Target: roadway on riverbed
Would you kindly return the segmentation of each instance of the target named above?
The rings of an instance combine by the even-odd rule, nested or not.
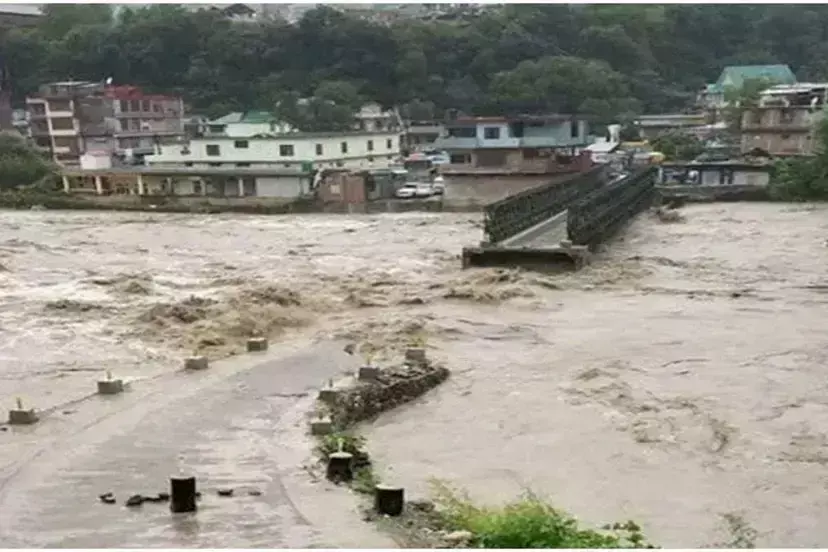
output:
[[[300,342],[263,355],[247,355],[214,364],[207,372],[177,372],[155,379],[134,382],[132,391],[116,397],[91,397],[73,411],[53,415],[31,428],[11,428],[0,434],[5,446],[20,446],[20,462],[0,471],[0,541],[7,547],[54,548],[208,547],[216,548],[307,547],[391,547],[394,543],[376,533],[355,515],[353,497],[343,492],[331,492],[324,483],[312,486],[301,464],[308,460],[309,440],[304,436],[307,411],[319,384],[357,366],[357,359],[344,353],[341,344]],[[181,472],[196,475],[203,495],[197,515],[171,515],[168,504],[146,504],[133,510],[123,507],[124,499],[133,494],[151,494],[168,490],[169,476]],[[82,430],[61,436],[68,414],[84,425]],[[105,505],[96,497],[111,490],[117,497],[118,505]],[[235,487],[235,496],[223,499],[215,494],[218,487]],[[252,489],[262,492],[260,496],[251,496]]]

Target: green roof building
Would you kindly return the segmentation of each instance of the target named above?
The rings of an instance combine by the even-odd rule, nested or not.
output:
[[[726,104],[724,96],[727,88],[741,88],[746,81],[764,79],[774,84],[793,84],[797,82],[796,77],[788,65],[778,64],[776,65],[764,65],[730,66],[724,68],[716,82],[707,85],[699,95],[698,103],[705,108],[716,110],[723,108]]]
[[[713,92],[722,92],[729,87],[741,88],[746,81],[763,79],[774,82],[772,84],[793,84],[797,82],[796,77],[788,65],[751,65],[749,66],[729,66],[724,69],[718,79],[714,84],[708,85],[708,91]]]

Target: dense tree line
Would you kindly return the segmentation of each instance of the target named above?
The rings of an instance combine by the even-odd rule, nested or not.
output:
[[[279,20],[254,23],[234,22],[211,10],[191,11],[177,5],[153,5],[114,13],[109,5],[52,5],[37,28],[9,30],[0,45],[15,84],[14,97],[18,103],[41,82],[71,78],[97,80],[112,77],[115,82],[141,85],[152,91],[181,94],[195,111],[217,116],[232,110],[277,108],[301,121],[310,109],[337,121],[349,106],[368,99],[403,107],[414,119],[441,116],[447,108],[487,114],[533,111],[578,112],[604,123],[633,114],[685,108],[704,84],[716,79],[723,66],[731,64],[788,63],[801,79],[828,79],[828,5],[493,5],[474,18],[455,21],[406,21],[386,25],[363,20],[324,6],[310,11],[296,25]],[[299,105],[299,98],[316,98],[313,105]]]

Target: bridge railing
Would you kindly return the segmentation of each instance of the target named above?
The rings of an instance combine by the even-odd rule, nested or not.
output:
[[[608,168],[604,166],[599,166],[562,182],[558,181],[526,190],[490,204],[484,208],[484,232],[489,243],[497,243],[516,235],[558,214],[569,207],[576,200],[584,197],[604,185]]]
[[[599,189],[572,204],[569,208],[567,219],[567,237],[573,244],[580,245],[594,246],[608,239],[629,220],[652,204],[657,178],[657,167],[648,167],[606,187]]]

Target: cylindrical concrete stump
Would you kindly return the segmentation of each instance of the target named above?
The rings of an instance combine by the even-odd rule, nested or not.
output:
[[[196,477],[172,477],[170,480],[170,508],[173,513],[195,512],[197,508],[197,504]]]
[[[105,380],[99,380],[97,383],[97,389],[99,394],[106,395],[111,395],[118,394],[124,391],[124,385],[123,380],[119,379],[109,379]]]
[[[203,356],[195,356],[186,358],[184,367],[188,370],[203,370],[208,368],[209,363],[207,357]]]
[[[392,516],[398,516],[402,514],[404,506],[404,488],[384,485],[377,485],[375,488],[375,499],[374,504],[375,510],[378,514]]]
[[[10,425],[32,425],[39,421],[39,417],[34,409],[14,409],[9,411],[9,416],[8,421]]]
[[[349,482],[353,480],[353,455],[346,452],[336,452],[329,455],[326,473],[327,479],[333,482]]]
[[[261,337],[254,338],[248,339],[247,344],[247,352],[260,352],[268,350],[268,339]]]
[[[358,375],[358,381],[372,381],[377,379],[380,373],[380,369],[375,366],[366,365],[359,368]]]
[[[407,349],[405,353],[405,360],[410,363],[425,364],[427,361],[425,348],[417,347],[413,347]]]

